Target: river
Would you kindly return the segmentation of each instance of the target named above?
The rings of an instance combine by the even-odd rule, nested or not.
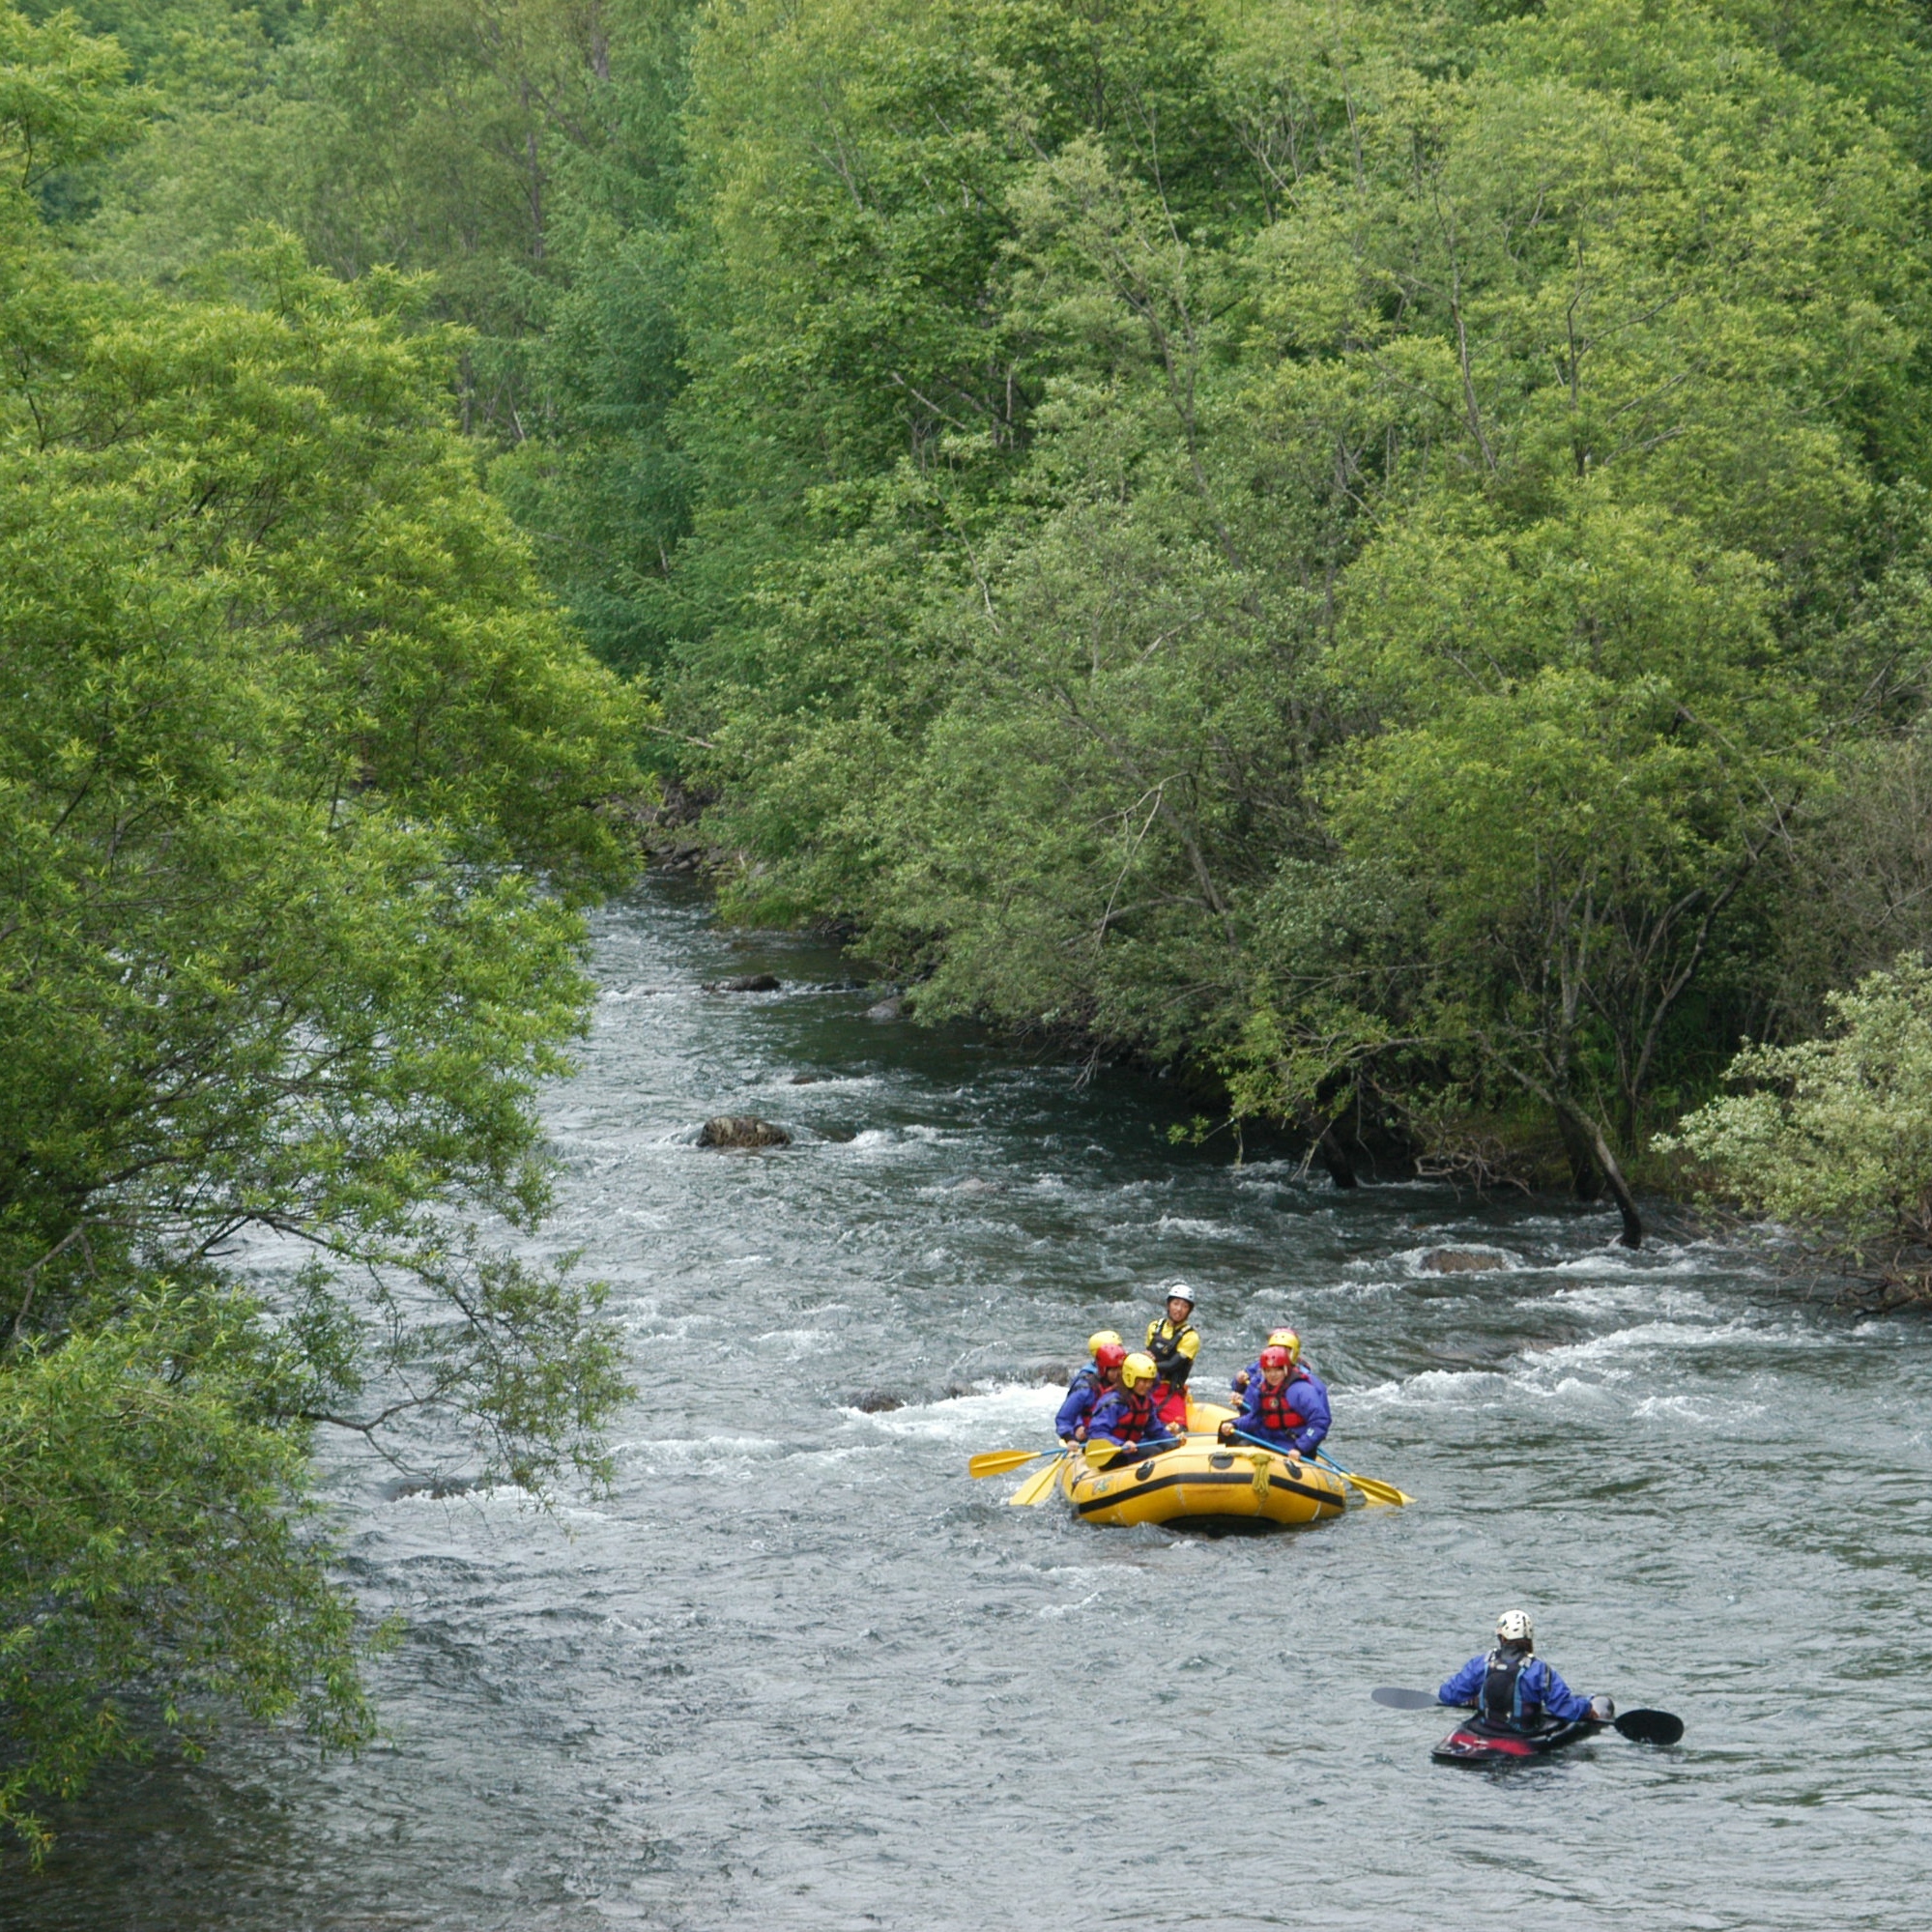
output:
[[[0,1924],[41,1932],[375,1932],[375,1928],[1055,1928],[1118,1918],[1139,1927],[1922,1927],[1932,1916],[1932,1662],[1928,1328],[1833,1309],[1720,1245],[1664,1237],[1634,1255],[1611,1248],[1612,1217],[1557,1203],[1483,1204],[1436,1186],[1392,1183],[1342,1195],[1287,1163],[1169,1145],[1178,1110],[1160,1082],[1105,1073],[1091,1082],[974,1034],[872,1021],[828,950],[779,937],[734,940],[687,889],[657,886],[598,918],[598,1020],[579,1073],[547,1100],[563,1180],[547,1240],[609,1280],[643,1393],[620,1425],[616,1492],[533,1513],[514,1494],[412,1495],[348,1456],[331,1466],[357,1588],[409,1629],[374,1673],[389,1733],[359,1760],[326,1760],[283,1735],[226,1734],[202,1762],[118,1769],[73,1812],[43,1873],[5,1879]],[[1056,1394],[1035,1378],[1098,1327],[1143,1323],[1161,1278],[1199,1284],[1203,1380],[1220,1384],[1272,1323],[1292,1319],[1336,1394],[1338,1457],[1418,1496],[1312,1531],[1258,1539],[1099,1530],[1004,1502],[1018,1478],[967,1481],[970,1451],[1044,1440]],[[1434,1685],[1519,1603],[1572,1687],[1682,1714],[1684,1745],[1662,1752],[1608,1737],[1502,1776],[1431,1767],[1442,1717],[1372,1706],[1375,1684]],[[698,1149],[697,1125],[719,1110],[777,1118],[798,1143],[754,1156]],[[1430,1275],[1426,1251],[1479,1242],[1500,1254],[1485,1273]],[[771,995],[705,995],[701,982],[768,968],[786,983]]]

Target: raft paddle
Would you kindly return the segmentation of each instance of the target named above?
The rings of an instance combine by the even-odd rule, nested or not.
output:
[[[1309,1453],[1312,1458],[1358,1488],[1367,1499],[1392,1506],[1404,1506],[1415,1499],[1395,1485],[1350,1472],[1338,1465],[1318,1448]]]
[[[1002,1450],[980,1453],[968,1457],[968,1473],[974,1480],[1007,1472],[1044,1456],[1052,1456],[1060,1453],[1057,1449],[1042,1449],[1030,1451]]]
[[[1091,1468],[1103,1472],[1126,1466],[1134,1461],[1176,1447],[1185,1446],[1188,1438],[1183,1434],[1150,1439],[1135,1445],[1115,1445],[1108,1438],[1089,1439],[1084,1446],[1089,1452],[1104,1447],[1114,1450],[1114,1454],[1102,1462],[1089,1464]]]
[[[1685,1727],[1682,1719],[1672,1713],[1645,1708],[1627,1712],[1611,1720],[1611,1727],[1632,1742],[1661,1745],[1675,1745],[1681,1740]],[[1375,1688],[1370,1694],[1373,1701],[1389,1708],[1403,1709],[1439,1708],[1440,1699],[1432,1692],[1389,1687]]]
[[[1036,1506],[1044,1502],[1053,1491],[1063,1465],[1072,1452],[1070,1448],[1047,1463],[1043,1468],[1030,1474],[1009,1499],[1009,1505],[1018,1507]]]

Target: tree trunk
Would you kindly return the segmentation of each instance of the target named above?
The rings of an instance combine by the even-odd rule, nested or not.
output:
[[[1360,1184],[1348,1156],[1332,1126],[1324,1128],[1317,1143],[1317,1151],[1335,1186],[1342,1190],[1353,1190]]]
[[[1572,1174],[1574,1197],[1579,1202],[1592,1203],[1602,1197],[1602,1180],[1588,1137],[1572,1114],[1558,1107],[1553,1111]]]
[[[1642,1223],[1632,1196],[1600,1126],[1595,1120],[1565,1103],[1557,1103],[1559,1117],[1568,1116],[1575,1132],[1584,1139],[1618,1207],[1622,1221],[1620,1244],[1633,1250],[1641,1246]]]

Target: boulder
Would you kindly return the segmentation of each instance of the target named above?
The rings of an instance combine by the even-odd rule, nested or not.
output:
[[[1424,1271],[1440,1274],[1453,1274],[1468,1272],[1484,1272],[1507,1268],[1511,1265],[1508,1257],[1497,1251],[1477,1249],[1436,1249],[1427,1252],[1421,1257],[1419,1265]]]
[[[874,1389],[857,1392],[851,1399],[850,1406],[867,1414],[874,1414],[894,1411],[906,1405],[902,1398],[885,1391]]]
[[[793,1138],[786,1129],[753,1116],[719,1115],[708,1119],[700,1131],[697,1144],[704,1147],[730,1149],[750,1149],[790,1145]]]
[[[815,1074],[805,1073],[798,1073],[790,1077],[788,1084],[800,1085],[818,1083],[822,1077]]]
[[[781,981],[769,971],[732,977],[716,982],[705,983],[702,990],[707,993],[726,993],[742,994],[774,992],[780,990]]]
[[[905,1017],[908,1009],[905,995],[896,994],[880,1000],[867,1009],[865,1016],[868,1020],[880,1022],[895,1021]]]

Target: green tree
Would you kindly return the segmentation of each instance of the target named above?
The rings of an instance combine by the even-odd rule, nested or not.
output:
[[[623,1387],[598,1287],[518,1258],[487,1227],[534,1228],[549,1191],[533,1097],[586,1020],[580,903],[624,871],[597,804],[633,785],[634,702],[590,662],[541,592],[530,559],[447,418],[456,337],[410,316],[417,293],[391,276],[338,284],[282,237],[216,265],[199,296],[167,299],[74,278],[10,182],[0,439],[0,1716],[14,1747],[0,1775],[0,1815],[34,1840],[36,1797],[72,1794],[102,1754],[140,1745],[139,1713],[190,1731],[233,1698],[258,1716],[299,1709],[336,1740],[366,1731],[353,1607],[329,1579],[326,1528],[304,1501],[311,1431],[444,1418],[488,1467],[528,1485],[603,1467],[597,1427]],[[0,157],[11,178],[100,150],[125,124],[115,56],[60,21],[37,30],[0,14],[18,64],[0,98]],[[232,1257],[248,1230],[311,1257],[294,1276]]]
[[[1826,1036],[1784,1047],[1756,1046],[1738,1053],[1725,1078],[1748,1090],[1709,1101],[1659,1142],[1664,1151],[1687,1155],[1704,1166],[1715,1193],[1800,1230],[1816,1249],[1852,1270],[1870,1273],[1915,1299],[1932,1293],[1932,966],[1921,955],[1908,955],[1830,998],[1831,1029]]]

